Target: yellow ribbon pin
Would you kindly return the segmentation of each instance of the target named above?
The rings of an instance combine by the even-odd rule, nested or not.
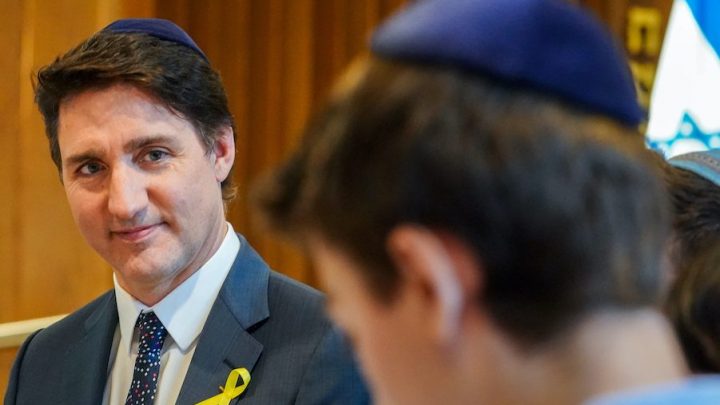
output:
[[[250,374],[246,368],[238,368],[231,371],[226,381],[224,389],[221,386],[222,393],[198,403],[195,405],[228,405],[230,401],[243,393],[246,389],[251,379]],[[242,378],[242,384],[237,386],[238,378]]]

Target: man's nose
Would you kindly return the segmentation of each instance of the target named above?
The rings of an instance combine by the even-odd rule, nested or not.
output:
[[[146,208],[148,202],[148,198],[145,179],[142,174],[130,167],[120,166],[112,169],[108,194],[108,209],[111,215],[121,220],[130,220],[134,218]]]

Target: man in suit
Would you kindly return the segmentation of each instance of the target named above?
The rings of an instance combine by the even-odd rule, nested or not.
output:
[[[668,214],[663,186],[636,127],[642,119],[626,61],[600,23],[571,2],[551,0],[428,0],[415,2],[375,31],[371,57],[354,66],[340,83],[329,106],[313,122],[301,147],[261,194],[260,203],[271,224],[297,237],[309,249],[328,292],[330,312],[352,339],[374,395],[380,403],[411,404],[720,404],[720,379],[685,380],[687,370],[669,324],[655,306],[661,287],[660,254],[667,236]]]
[[[45,121],[52,157],[58,167],[74,219],[89,244],[112,266],[115,288],[61,321],[32,335],[20,349],[11,376],[4,404],[118,404],[122,403],[193,404],[209,399],[211,403],[276,404],[361,404],[369,401],[345,342],[322,313],[323,299],[319,292],[272,271],[224,218],[224,208],[234,193],[230,177],[235,155],[233,124],[222,83],[201,49],[175,23],[154,19],[118,20],[38,71],[35,98]]]

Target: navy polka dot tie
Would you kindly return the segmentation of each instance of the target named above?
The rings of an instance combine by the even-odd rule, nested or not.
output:
[[[167,335],[167,331],[153,311],[139,314],[136,327],[139,331],[139,349],[134,369],[132,382],[126,400],[126,405],[148,405],[153,404],[157,388],[157,384],[160,367],[160,357],[163,344]]]

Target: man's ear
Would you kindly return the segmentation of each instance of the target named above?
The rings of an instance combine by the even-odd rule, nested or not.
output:
[[[221,128],[220,127],[218,136],[216,137],[212,146],[211,155],[215,170],[216,180],[220,182],[224,181],[228,176],[234,162],[235,156],[235,147],[233,129],[229,126],[225,126]]]
[[[463,316],[467,314],[468,306],[477,305],[481,288],[482,275],[479,260],[471,249],[460,239],[450,234],[437,232],[423,227],[412,225],[401,225],[390,231],[387,240],[387,248],[390,256],[400,273],[402,287],[408,293],[417,295],[422,303],[426,322],[430,323],[436,337],[442,345],[453,345],[462,329]]]

